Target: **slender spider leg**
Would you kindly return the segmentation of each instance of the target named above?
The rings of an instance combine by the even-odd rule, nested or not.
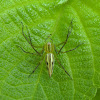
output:
[[[67,37],[63,45],[58,52],[58,54],[59,54],[67,42],[68,39],[70,34],[71,34],[72,28],[73,28],[72,23],[73,19],[70,24],[71,24],[71,30],[69,25]],[[63,43],[62,41],[61,45]]]
[[[50,34],[45,40],[45,41],[49,38],[53,41],[50,37],[52,34]]]
[[[28,77],[30,77],[35,71],[42,62],[44,58],[44,56],[42,59],[35,68],[32,72]]]
[[[54,48],[57,55],[57,50],[55,44],[54,47]]]
[[[44,52],[44,45],[42,50],[41,53],[42,55]]]
[[[72,51],[76,49],[81,45],[84,43],[80,44],[74,48],[70,50],[63,52],[60,53],[66,53]]]
[[[28,35],[30,42],[30,44],[32,44],[31,39],[28,28],[27,29],[27,25],[26,27],[28,34]]]
[[[30,77],[35,71],[41,63],[39,62],[38,64],[32,72],[28,77]]]
[[[29,44],[29,42],[24,33],[23,30],[24,27],[22,22],[21,21],[22,27],[22,33],[24,37],[27,41]]]
[[[54,48],[57,55],[58,53],[56,47],[65,43],[66,42],[62,42],[57,45],[55,46],[54,44]]]
[[[24,50],[21,46],[17,45],[17,46],[21,48],[22,51],[26,53],[32,54],[35,55],[33,54],[37,55],[35,53],[31,53]]]
[[[72,80],[73,80],[69,74],[65,69],[63,66],[64,65],[62,65],[61,64],[59,60],[58,60],[56,56],[55,56],[58,63],[60,65],[62,66],[60,67],[64,68],[63,69],[71,79]]]
[[[64,42],[66,41],[62,42],[56,45],[57,46],[62,45],[64,43],[66,43]]]
[[[22,23],[22,33],[24,37],[31,46],[37,52],[38,55],[40,55],[40,53],[34,48],[34,46],[32,45],[31,38],[30,38],[30,35],[28,29],[27,30],[28,31],[28,36],[29,36],[30,41],[26,38],[25,34],[24,35],[23,28],[24,28],[23,23],[21,22]],[[27,27],[26,27],[27,28]]]

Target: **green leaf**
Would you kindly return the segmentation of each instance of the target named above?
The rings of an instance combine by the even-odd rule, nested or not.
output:
[[[99,100],[100,98],[100,88],[99,88],[96,95],[92,100]]]
[[[91,100],[96,94],[98,88],[100,88],[100,45],[100,26],[100,1],[87,0],[28,0],[21,0],[23,1],[17,0],[14,1],[10,0],[2,0],[0,3],[0,100],[13,100],[17,99],[22,100]],[[27,78],[30,74],[35,68],[41,59],[41,57],[37,55],[33,55],[25,53],[20,49],[17,45],[21,46],[24,50],[29,52],[36,53],[27,42],[22,34],[22,26],[21,22],[23,22],[25,35],[28,37],[26,26],[28,27],[32,41],[35,46],[43,46],[47,37],[52,34],[51,38],[52,38],[54,44],[57,45],[65,40],[68,33],[68,28],[72,19],[73,19],[73,29],[71,33],[67,43],[62,51],[66,51],[75,48],[78,44],[84,43],[78,48],[74,51],[57,55],[57,57],[61,63],[73,79],[72,81],[69,76],[65,73],[61,66],[57,62],[55,58],[55,63],[53,73],[50,79],[49,75],[46,67],[45,58],[41,64],[30,78]],[[36,50],[41,51],[38,47]],[[57,46],[57,50],[61,49]]]

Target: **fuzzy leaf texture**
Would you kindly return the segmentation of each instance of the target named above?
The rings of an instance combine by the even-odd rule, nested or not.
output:
[[[0,0],[0,100],[92,100],[95,96],[99,87],[100,89],[100,1],[98,0]],[[28,78],[30,74],[35,68],[41,59],[41,57],[37,55],[28,54],[23,52],[18,46],[19,45],[26,51],[30,52],[35,53],[35,52],[28,43],[25,39],[22,34],[22,26],[21,21],[24,26],[23,30],[27,38],[28,37],[26,25],[28,27],[32,41],[33,46],[44,46],[46,38],[52,33],[51,37],[55,45],[65,41],[66,37],[68,33],[68,28],[72,19],[73,19],[73,29],[65,46],[62,51],[66,51],[71,49],[82,43],[84,43],[75,50],[67,53],[63,53],[57,56],[60,62],[64,67],[73,79],[72,81],[69,76],[65,73],[61,66],[57,63],[56,58],[52,75],[50,79],[48,72],[47,67],[46,69],[45,59],[33,74]],[[36,48],[36,50],[41,51],[41,48]],[[61,46],[56,48],[59,50]]]

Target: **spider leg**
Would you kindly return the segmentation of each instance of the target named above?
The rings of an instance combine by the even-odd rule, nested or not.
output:
[[[74,48],[70,50],[63,52],[60,53],[66,53],[72,51],[76,49],[81,45],[84,43],[80,44]]]
[[[30,77],[35,71],[42,62],[44,58],[44,57],[43,55],[42,59],[35,68],[28,77]]]
[[[23,29],[24,27],[22,22],[21,21],[22,27],[22,33],[24,37],[31,46],[35,51],[38,55],[41,55],[34,47],[32,44],[29,32],[27,26],[26,28],[28,32],[28,34],[29,40],[28,40],[23,31]]]
[[[71,27],[69,26],[69,28],[68,28],[68,34],[67,34],[67,37],[66,39],[65,42],[60,43],[64,45],[60,48],[60,50],[58,51],[58,54],[60,53],[64,46],[65,46],[66,43],[67,43],[68,39],[72,31],[72,28],[73,28],[72,22],[73,20],[71,22],[70,24],[71,24]],[[63,43],[64,43],[64,44]]]
[[[66,73],[71,79],[72,80],[73,80],[70,75],[65,69],[58,59],[57,58],[56,56],[55,56],[58,63],[63,69]]]

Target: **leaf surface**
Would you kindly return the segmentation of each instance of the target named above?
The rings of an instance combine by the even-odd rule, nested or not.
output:
[[[22,100],[91,100],[96,94],[98,88],[100,88],[100,38],[99,40],[100,34],[100,12],[99,14],[100,6],[100,2],[91,0],[85,1],[87,0],[28,0],[21,0],[23,1],[17,0],[14,1],[10,0],[0,1],[0,96],[1,100],[16,100],[14,99]],[[65,73],[61,66],[57,62],[55,58],[54,70],[50,79],[46,66],[45,61],[45,57],[41,64],[30,78],[27,78],[30,74],[35,68],[41,59],[42,57],[25,53],[17,46],[19,45],[26,51],[33,53],[35,52],[28,43],[25,39],[22,34],[22,26],[21,21],[24,26],[24,32],[27,38],[28,38],[27,30],[26,26],[28,27],[32,41],[33,46],[44,46],[46,38],[52,33],[51,39],[52,38],[54,44],[56,45],[60,43],[65,41],[68,31],[69,26],[72,19],[73,19],[73,29],[71,33],[67,43],[62,51],[66,51],[75,48],[78,44],[84,43],[80,47],[75,50],[70,52],[57,55],[57,57],[61,63],[73,79],[72,81],[69,76]],[[36,48],[36,50],[41,51],[41,48]],[[61,46],[56,48],[59,50]]]

